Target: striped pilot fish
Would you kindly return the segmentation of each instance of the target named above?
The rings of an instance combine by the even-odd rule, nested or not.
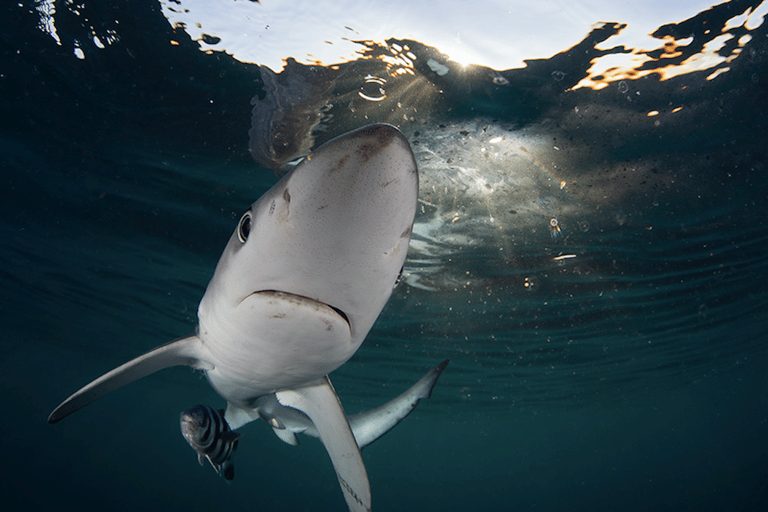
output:
[[[231,481],[234,477],[234,466],[231,459],[237,447],[240,434],[233,432],[224,418],[224,411],[214,409],[204,405],[196,405],[181,414],[180,420],[182,434],[192,448],[197,452],[200,465],[207,459],[216,472],[226,480]]]

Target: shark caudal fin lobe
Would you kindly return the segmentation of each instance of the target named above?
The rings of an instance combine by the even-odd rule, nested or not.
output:
[[[416,406],[422,398],[429,398],[438,379],[450,361],[446,359],[432,369],[405,392],[381,406],[372,410],[349,417],[348,421],[358,444],[361,449],[380,437],[404,419]]]
[[[48,423],[55,423],[74,412],[112,391],[141,378],[168,367],[185,365],[198,369],[208,369],[212,367],[200,357],[205,353],[201,340],[195,335],[182,338],[156,348],[110,371],[79,390],[59,405],[50,415],[48,419]]]
[[[337,395],[329,379],[325,376],[306,385],[293,389],[276,392],[278,402],[285,407],[291,407],[303,412],[312,420],[331,459],[350,512],[371,512],[371,499],[370,488],[366,470],[356,441]]]

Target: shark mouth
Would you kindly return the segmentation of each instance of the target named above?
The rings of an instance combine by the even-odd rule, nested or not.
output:
[[[302,305],[310,305],[322,309],[329,309],[344,320],[344,321],[352,332],[352,327],[349,318],[346,313],[342,310],[327,303],[304,296],[287,292],[276,290],[261,290],[253,293],[252,295],[257,295],[255,294],[272,296],[279,299],[284,300]]]

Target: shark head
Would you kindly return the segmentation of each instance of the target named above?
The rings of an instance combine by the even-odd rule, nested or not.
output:
[[[395,127],[380,124],[367,126],[332,140],[316,150],[250,207],[241,218],[226,247],[199,307],[200,336],[216,356],[227,359],[226,367],[237,366],[228,361],[246,356],[233,347],[263,343],[265,348],[247,370],[250,375],[281,369],[282,378],[268,380],[275,386],[289,386],[304,378],[322,376],[342,364],[357,350],[388,299],[402,269],[410,239],[418,193],[418,171],[408,142]],[[279,339],[253,340],[253,333],[274,333]],[[296,369],[294,350],[303,354],[302,368]],[[227,392],[216,384],[216,372],[208,374],[217,390]]]

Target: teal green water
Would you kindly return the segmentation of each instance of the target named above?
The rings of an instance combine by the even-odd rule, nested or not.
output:
[[[503,212],[504,231],[473,230],[477,237],[459,243],[453,213],[436,225],[443,238],[415,237],[430,244],[413,249],[407,274],[358,354],[331,376],[348,413],[371,408],[396,395],[444,358],[452,359],[430,399],[423,401],[409,418],[363,452],[376,510],[745,510],[764,510],[768,502],[768,449],[767,224],[765,27],[720,83],[689,76],[690,81],[643,82],[648,102],[662,104],[683,84],[697,92],[683,99],[694,119],[654,133],[630,120],[609,132],[599,122],[615,121],[608,93],[581,91],[577,100],[605,106],[587,134],[574,129],[591,161],[615,168],[630,159],[659,169],[656,186],[627,179],[591,179],[590,187],[605,195],[629,192],[620,208],[539,195],[540,211],[559,215],[563,232],[554,239],[547,230],[548,214],[535,226],[515,191],[486,207]],[[120,20],[122,44],[78,60],[38,30],[34,10],[9,6],[0,18],[0,105],[4,122],[0,131],[0,258],[1,386],[7,427],[2,438],[7,474],[2,487],[9,502],[23,498],[30,509],[76,507],[86,510],[346,510],[330,461],[319,441],[304,437],[300,447],[285,446],[261,422],[245,426],[236,458],[237,477],[231,486],[199,464],[179,432],[178,413],[196,403],[224,406],[200,375],[178,367],[133,383],[53,426],[45,422],[50,411],[77,388],[134,356],[195,329],[197,304],[241,212],[278,179],[254,163],[248,151],[252,98],[260,87],[258,68],[200,52],[188,41],[172,53],[159,44],[171,30],[150,6],[86,2],[89,22]],[[510,72],[513,93],[498,94],[458,84],[446,113],[435,108],[428,124],[402,127],[417,150],[457,130],[474,131],[480,117],[490,126],[561,126],[576,94],[528,95],[526,110],[514,102],[534,87]],[[61,38],[84,37],[80,19],[62,14],[56,22]],[[586,178],[574,160],[568,186]],[[336,131],[360,119],[337,117]],[[418,222],[433,222],[427,207]]]

